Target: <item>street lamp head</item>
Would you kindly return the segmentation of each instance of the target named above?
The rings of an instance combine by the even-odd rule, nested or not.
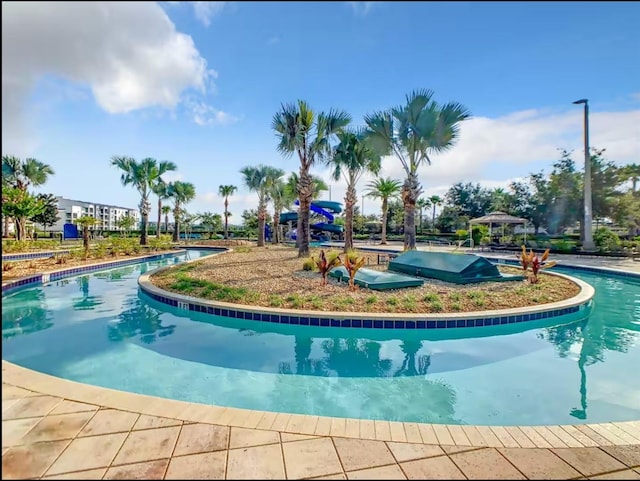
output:
[[[573,104],[587,104],[588,100],[586,99],[579,99],[581,100],[574,101]]]

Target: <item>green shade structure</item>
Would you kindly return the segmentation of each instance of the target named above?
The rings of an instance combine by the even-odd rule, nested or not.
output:
[[[410,287],[418,287],[424,285],[424,280],[417,278],[405,275],[387,271],[380,271],[364,268],[360,268],[356,273],[354,279],[354,283],[359,286],[375,290],[383,290],[396,289]],[[333,268],[328,275],[347,283],[349,279],[349,274],[344,266]]]
[[[458,284],[465,284],[489,281],[520,280],[525,278],[522,276],[506,276],[501,274],[496,266],[486,259],[473,254],[458,254],[435,252],[426,252],[413,250],[404,253],[389,262],[388,270],[413,276],[431,278]]]

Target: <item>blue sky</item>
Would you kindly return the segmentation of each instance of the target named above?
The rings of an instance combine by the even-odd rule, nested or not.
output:
[[[3,1],[3,154],[29,155],[51,164],[57,173],[42,190],[72,198],[136,207],[139,198],[133,189],[119,186],[119,173],[108,165],[112,154],[172,160],[178,164],[178,172],[168,178],[194,182],[199,196],[188,210],[222,212],[222,199],[216,195],[220,183],[240,186],[229,207],[237,222],[243,209],[254,206],[257,198],[243,187],[239,168],[264,162],[289,172],[298,169],[297,158],[282,159],[270,123],[281,103],[305,98],[317,111],[337,107],[347,110],[360,126],[364,114],[399,104],[415,88],[434,89],[436,101],[461,101],[475,116],[463,124],[459,144],[420,172],[426,194],[441,194],[455,181],[479,181],[488,186],[503,186],[513,179],[550,166],[557,157],[556,147],[574,148],[576,161],[582,158],[582,109],[570,103],[581,97],[590,98],[592,146],[605,147],[611,159],[622,164],[640,159],[640,4],[617,2],[484,2],[200,2],[44,4],[37,8]],[[384,161],[382,174],[402,179],[399,162],[391,158]],[[343,197],[342,181],[332,185],[333,200]],[[376,201],[365,199],[365,214],[379,210]],[[319,165],[314,171],[329,180],[326,169]]]

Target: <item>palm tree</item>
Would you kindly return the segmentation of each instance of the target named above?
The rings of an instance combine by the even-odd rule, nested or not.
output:
[[[174,221],[173,242],[178,242],[179,237],[180,219],[182,215],[182,210],[183,206],[194,199],[196,194],[195,191],[195,187],[192,183],[179,181],[169,183],[168,189],[169,195],[173,202],[174,206],[173,211]]]
[[[310,233],[310,206],[313,195],[313,183],[310,173],[310,169],[317,161],[327,157],[331,151],[330,140],[337,132],[350,123],[351,119],[349,114],[343,111],[331,110],[327,113],[321,112],[316,115],[305,101],[299,100],[295,103],[281,106],[281,110],[273,116],[272,126],[279,138],[278,150],[285,156],[290,156],[297,152],[300,161],[299,178],[297,189],[299,201],[297,234],[298,242],[298,257],[308,257],[309,253]]]
[[[37,187],[45,184],[50,176],[56,174],[51,166],[32,158],[26,158],[23,162],[19,157],[13,156],[3,155],[2,160],[2,183],[3,187],[14,187],[25,193],[30,186]],[[9,232],[9,217],[4,215],[4,236],[8,238]],[[16,219],[16,228],[19,222]]]
[[[85,215],[75,220],[76,224],[82,228],[83,242],[83,246],[85,254],[85,259],[88,255],[89,249],[89,228],[95,226],[98,221],[94,216]]]
[[[165,233],[168,233],[168,215],[171,211],[171,207],[167,205],[163,205],[161,209],[162,213],[165,217]],[[167,190],[167,199],[169,199],[170,198],[169,193]]]
[[[219,195],[225,198],[224,207],[224,215],[225,219],[224,232],[224,238],[228,240],[228,219],[229,215],[228,208],[228,197],[232,195],[237,191],[237,187],[233,185],[219,185]]]
[[[443,199],[439,196],[437,195],[433,195],[428,198],[429,202],[431,205],[433,210],[432,211],[432,228],[434,233],[436,233],[435,221],[436,209],[437,206],[441,206],[443,203]]]
[[[141,232],[140,245],[147,245],[147,239],[148,219],[151,208],[149,197],[160,176],[160,168],[157,160],[152,158],[146,158],[138,162],[133,157],[119,156],[113,156],[111,160],[111,165],[118,167],[121,171],[121,183],[125,186],[131,185],[137,190],[141,197],[139,207],[141,215]],[[170,161],[167,166],[173,165]]]
[[[319,199],[321,192],[329,190],[327,183],[321,178],[315,175],[311,175],[312,191],[312,200]],[[294,201],[297,197],[297,188],[299,181],[299,175],[295,172],[291,172],[287,180],[287,184],[293,193]]]
[[[221,222],[221,218],[220,214],[209,212],[205,212],[198,215],[200,222],[203,227],[208,228],[209,238],[212,239]]]
[[[159,238],[161,234],[160,231],[162,208],[162,201],[169,198],[168,191],[168,184],[161,178],[166,172],[178,170],[175,163],[168,161],[160,161],[157,167],[157,172],[153,172],[156,174],[155,178],[151,184],[151,189],[158,197],[158,210],[156,231],[156,237]]]
[[[377,175],[381,166],[381,158],[370,146],[364,137],[362,131],[354,131],[342,130],[337,135],[339,142],[334,149],[332,156],[328,159],[328,163],[332,168],[332,176],[334,180],[339,180],[342,174],[347,182],[347,190],[345,196],[345,238],[344,249],[345,254],[353,248],[353,212],[357,199],[356,184],[365,172],[371,172]]]
[[[381,244],[387,244],[386,236],[387,232],[387,226],[388,204],[389,199],[393,199],[397,198],[401,190],[401,184],[400,182],[389,177],[385,178],[378,177],[367,185],[368,189],[367,196],[374,198],[380,198],[382,201],[382,223]]]
[[[273,218],[274,226],[274,241],[277,245],[282,241],[282,235],[280,221],[280,216],[283,210],[290,207],[296,198],[295,187],[296,184],[291,185],[291,175],[286,182],[279,178],[271,187],[269,194],[274,206],[274,214]]]
[[[423,209],[425,209],[431,206],[429,199],[427,199],[420,197],[416,203],[416,206],[420,209],[419,218],[419,230],[421,234],[423,230]]]
[[[283,170],[261,164],[257,166],[248,166],[241,169],[240,171],[244,178],[244,184],[249,190],[258,193],[258,247],[264,246],[265,236],[265,225],[267,213],[267,204],[270,198],[269,193],[273,186],[284,174]]]
[[[429,90],[417,90],[406,96],[406,105],[365,116],[368,135],[382,155],[394,154],[399,160],[406,174],[406,178],[403,185],[402,198],[405,212],[404,221],[404,250],[416,249],[415,207],[422,190],[418,177],[418,168],[424,164],[431,165],[430,153],[444,152],[453,146],[459,134],[459,123],[470,117],[469,111],[459,103],[451,102],[441,106],[432,100],[433,92]]]

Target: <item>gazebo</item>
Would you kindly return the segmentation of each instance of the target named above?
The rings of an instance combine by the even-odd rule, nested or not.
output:
[[[470,227],[469,232],[471,238],[473,224],[485,224],[489,225],[489,234],[491,234],[493,224],[502,225],[502,233],[504,236],[504,225],[511,224],[523,224],[524,228],[524,241],[526,244],[526,227],[529,221],[527,219],[513,216],[501,211],[495,211],[484,216],[472,219],[469,222]]]

